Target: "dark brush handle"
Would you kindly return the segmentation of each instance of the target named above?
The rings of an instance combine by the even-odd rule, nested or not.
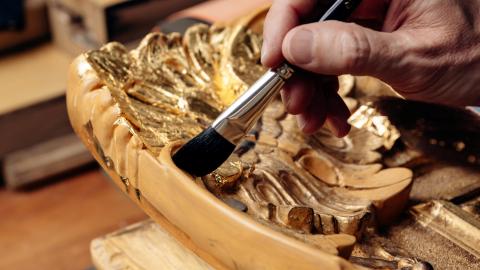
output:
[[[361,0],[336,0],[332,5],[323,15],[320,19],[319,22],[330,20],[333,20],[344,21],[348,19],[361,2]]]

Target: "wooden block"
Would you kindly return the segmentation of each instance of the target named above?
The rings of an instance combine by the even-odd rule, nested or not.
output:
[[[75,134],[72,134],[52,139],[29,148],[14,152],[6,156],[4,162],[4,176],[7,188],[12,189],[20,188],[37,181],[52,177],[94,161],[92,156]]]
[[[92,241],[90,249],[93,262],[97,269],[102,270],[125,269],[208,269],[214,269],[193,252],[182,245],[173,237],[168,234],[160,225],[151,220],[147,220],[142,222],[132,225]]]

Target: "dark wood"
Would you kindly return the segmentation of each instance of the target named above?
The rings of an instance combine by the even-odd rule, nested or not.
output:
[[[31,146],[62,135],[73,134],[73,131],[70,125],[66,109],[65,96],[63,95],[23,108],[20,108],[14,111],[0,115],[0,137],[0,159],[4,158],[6,154],[13,152],[17,150],[26,148]]]
[[[21,188],[33,183],[66,173],[67,172],[94,162],[94,158],[75,134],[71,134],[58,137],[28,148],[17,151],[7,155],[4,160],[3,168],[4,170],[4,178],[7,188],[12,189]]]
[[[45,1],[29,0],[17,1],[18,3],[23,2],[23,13],[24,24],[22,29],[16,29],[16,31],[2,29],[0,32],[0,53],[4,53],[12,49],[15,50],[20,45],[48,37],[49,32],[47,14]],[[4,1],[1,8],[5,10],[0,10],[0,13],[9,11],[4,5]],[[8,16],[12,14],[4,14]]]
[[[175,0],[177,1],[165,0],[160,1],[128,1],[111,6],[106,9],[106,21],[108,32],[108,41],[113,40],[121,42],[127,42],[140,39],[151,30],[154,25],[168,16],[173,13],[205,1],[206,0]]]

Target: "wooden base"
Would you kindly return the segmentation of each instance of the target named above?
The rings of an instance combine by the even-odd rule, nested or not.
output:
[[[161,227],[160,225],[149,219],[126,227],[117,231],[93,240],[90,247],[91,254],[94,265],[100,270],[128,269],[214,269],[189,249],[184,246]]]

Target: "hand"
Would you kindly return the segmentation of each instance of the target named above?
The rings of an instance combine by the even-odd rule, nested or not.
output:
[[[273,68],[285,59],[289,62],[309,72],[297,75],[289,81],[281,92],[284,103],[288,112],[296,115],[301,129],[309,134],[322,126],[325,121],[336,136],[344,136],[349,132],[349,126],[346,122],[350,112],[335,91],[338,87],[333,79],[317,74],[332,75],[349,74],[374,76],[388,83],[402,95],[407,98],[454,105],[480,105],[480,0],[364,0],[353,14],[351,19],[359,24],[334,21],[314,23],[297,26],[301,20],[310,17],[317,3],[315,0],[278,0],[273,3],[265,21],[264,32],[264,44],[262,50],[262,64]]]

